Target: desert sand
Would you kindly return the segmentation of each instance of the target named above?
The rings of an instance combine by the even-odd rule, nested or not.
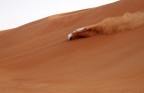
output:
[[[106,18],[111,17],[123,15],[124,13],[129,12],[133,13],[139,11],[144,11],[144,0],[122,0],[117,2],[99,7],[93,8],[67,13],[50,16],[46,18],[9,30],[0,32],[0,93],[144,93],[144,25],[138,28],[130,31],[122,32],[116,34],[106,35],[102,35],[94,37],[89,38],[70,41],[67,40],[67,35],[75,29],[81,27],[97,23]]]

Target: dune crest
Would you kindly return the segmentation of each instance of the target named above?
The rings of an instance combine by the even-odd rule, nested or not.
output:
[[[144,24],[144,12],[138,12],[134,13],[126,13],[122,16],[107,18],[102,21],[101,22],[94,25],[92,25],[76,29],[76,30],[68,35],[68,40],[71,40],[81,38],[89,37],[101,34],[109,34],[125,31],[131,30],[136,28]]]

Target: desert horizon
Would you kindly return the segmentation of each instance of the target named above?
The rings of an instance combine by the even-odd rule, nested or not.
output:
[[[101,0],[103,1],[94,0],[90,1],[86,0],[85,1],[79,0],[72,1],[62,0],[58,1],[48,0],[32,0],[30,1],[26,0],[22,1],[16,0],[11,1],[5,0],[4,1],[0,1],[0,11],[2,12],[0,16],[0,31],[9,29],[16,28],[22,25],[24,25],[37,20],[40,20],[49,16],[57,15],[58,14],[65,13],[73,11],[76,11],[89,8],[101,6],[106,4],[111,3],[118,1],[119,0]]]
[[[67,39],[68,34],[74,31],[75,29],[96,24],[108,18],[121,16],[127,13],[135,13],[140,11],[144,11],[144,0],[121,0],[116,2],[105,5],[98,7],[92,8],[71,12],[59,14],[47,17],[15,28],[3,31],[0,31],[0,93],[143,93],[144,91],[144,67],[144,27],[143,25],[128,31],[122,31],[118,33],[114,34],[104,35],[98,35],[93,37],[80,39],[69,41]]]

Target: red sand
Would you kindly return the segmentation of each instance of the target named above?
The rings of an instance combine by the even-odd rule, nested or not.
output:
[[[61,14],[48,17],[22,26],[17,28],[6,31],[0,32],[0,93],[144,93],[144,30],[143,26],[136,29],[127,32],[123,32],[111,35],[104,35],[83,39],[71,41],[67,41],[67,35],[75,29],[81,27],[89,25],[94,24],[108,17],[118,16],[128,12],[144,11],[144,0],[123,0],[118,2],[100,7],[83,10],[70,13]]]

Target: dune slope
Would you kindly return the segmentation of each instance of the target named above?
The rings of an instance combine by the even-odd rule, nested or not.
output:
[[[83,39],[71,41],[67,41],[67,35],[75,29],[81,27],[97,23],[104,19],[109,17],[118,16],[122,15],[127,12],[131,12],[144,11],[144,0],[121,0],[121,1],[99,7],[68,13],[51,16],[28,24],[22,26],[17,28],[1,32],[0,33],[0,93],[144,93],[144,29],[144,25],[138,28],[130,31],[109,35],[104,35]]]

